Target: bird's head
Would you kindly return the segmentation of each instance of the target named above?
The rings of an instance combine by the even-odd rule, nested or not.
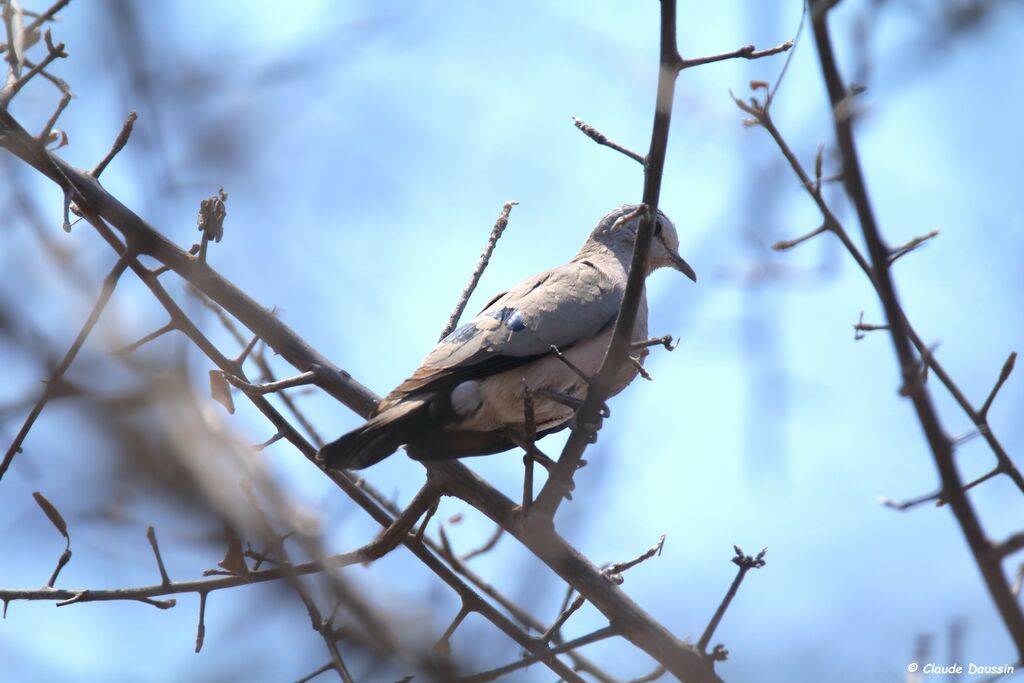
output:
[[[644,214],[638,211],[640,205],[623,205],[604,216],[589,237],[587,245],[599,244],[611,250],[628,264]],[[679,239],[674,223],[659,209],[654,227],[654,231],[648,258],[648,273],[662,267],[671,267],[696,282],[696,275],[692,268],[678,253]]]

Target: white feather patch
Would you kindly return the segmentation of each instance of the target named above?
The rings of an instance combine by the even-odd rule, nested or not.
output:
[[[459,384],[451,391],[450,400],[453,408],[456,414],[463,417],[472,414],[480,408],[482,400],[481,391],[481,382],[476,380],[470,380]]]

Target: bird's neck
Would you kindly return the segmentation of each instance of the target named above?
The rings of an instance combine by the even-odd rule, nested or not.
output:
[[[628,245],[619,245],[619,250],[615,250],[604,244],[597,242],[589,242],[583,246],[573,260],[577,261],[590,260],[609,265],[615,263],[623,272],[628,273],[632,262],[632,242]],[[655,268],[652,263],[649,257],[645,275],[649,275]]]

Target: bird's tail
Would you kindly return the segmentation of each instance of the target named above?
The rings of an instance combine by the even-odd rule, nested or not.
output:
[[[428,405],[424,400],[408,400],[400,402],[373,417],[361,426],[345,434],[334,441],[323,446],[316,457],[332,469],[362,469],[377,463],[393,453],[400,447],[408,442],[410,436],[423,427],[422,422],[427,417]]]

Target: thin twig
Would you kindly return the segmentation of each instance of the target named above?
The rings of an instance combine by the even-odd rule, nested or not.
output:
[[[272,436],[268,439],[256,445],[255,450],[258,451],[263,451],[271,445],[275,443],[285,437],[285,433],[278,431]]]
[[[429,509],[435,505],[440,495],[440,491],[432,480],[428,477],[427,481],[402,513],[373,541],[365,546],[362,551],[365,561],[372,561],[380,558],[399,545],[416,523]]]
[[[114,142],[111,148],[106,155],[94,168],[90,173],[94,178],[99,178],[101,174],[118,153],[124,148],[130,137],[134,124],[138,117],[136,111],[131,111],[125,121],[120,132]]]
[[[853,327],[855,331],[854,339],[859,341],[867,336],[862,332],[889,330],[890,326],[887,324],[882,325],[863,323],[864,313],[861,310],[858,321]]]
[[[305,676],[295,681],[295,683],[307,683],[311,680],[322,674],[335,669],[334,661],[327,663]]]
[[[633,342],[629,350],[634,351],[660,345],[670,352],[674,350],[678,347],[678,342],[674,343],[674,339],[672,335],[665,335],[661,337],[652,338],[642,341]]]
[[[199,615],[197,629],[197,633],[195,645],[195,652],[199,653],[203,646],[205,638],[205,611],[208,592],[203,591],[199,593],[200,602],[199,605]]]
[[[513,206],[517,205],[518,201],[506,201],[492,229],[486,246],[480,257],[468,283],[464,289],[460,298],[447,323],[441,333],[439,341],[443,340],[455,329],[464,310],[483,273],[489,262],[490,258],[497,243],[508,224],[510,213]]]
[[[308,371],[292,377],[262,384],[253,384],[235,375],[225,373],[225,378],[234,386],[247,394],[258,395],[280,392],[285,389],[312,384],[318,382],[319,374],[315,368]]]
[[[72,552],[69,548],[65,548],[58,560],[57,564],[46,585],[47,587],[52,589],[56,580],[57,580],[59,574],[63,568],[70,560],[72,556]]]
[[[689,59],[680,59],[677,68],[681,70],[719,61],[740,58],[751,60],[774,55],[790,50],[794,44],[794,40],[788,40],[774,47],[761,50],[757,50],[754,45],[747,45],[733,51],[704,57]]]
[[[450,638],[465,619],[472,611],[464,601],[458,613],[439,639],[434,646],[435,651],[445,655],[451,655],[451,649]]]
[[[148,526],[146,534],[153,551],[161,577],[162,584],[167,585],[171,583],[170,579],[167,572],[160,552],[154,528],[153,526]]]
[[[494,531],[484,544],[462,555],[460,559],[464,562],[479,556],[485,554],[494,548],[506,531],[500,526],[496,526]]]
[[[146,335],[133,343],[129,344],[114,352],[114,355],[119,355],[124,356],[129,355],[144,345],[176,329],[176,325],[172,322],[169,322],[153,332]]]
[[[967,541],[993,600],[1020,656],[1024,659],[1024,612],[1013,594],[1000,565],[989,551],[989,544],[976,513],[962,488],[963,484],[953,456],[952,444],[943,429],[927,387],[916,380],[917,366],[909,325],[901,308],[888,267],[889,253],[882,238],[867,191],[855,143],[851,118],[845,114],[849,93],[840,76],[829,31],[827,13],[815,13],[812,6],[812,23],[818,55],[832,107],[835,132],[843,162],[845,188],[856,210],[870,256],[877,290],[891,328],[890,337],[900,365],[903,381],[925,435],[942,482],[943,491]]]
[[[120,277],[135,255],[126,251],[118,260],[103,281],[100,293],[86,321],[58,367],[52,372],[44,390],[30,412],[14,440],[8,449],[0,466],[0,479],[2,479],[16,454],[21,451],[21,446],[38,417],[60,383],[64,375],[95,326],[114,291]]]
[[[45,39],[48,50],[47,55],[37,64],[31,65],[29,70],[7,84],[0,93],[0,107],[5,108],[17,93],[35,77],[41,73],[45,74],[45,68],[55,60],[59,58],[65,58],[69,55],[63,50],[65,46],[62,42],[54,46],[48,29],[45,34]],[[29,66],[29,62],[25,60],[25,65]]]
[[[707,652],[707,647],[717,627],[738,590],[747,572],[751,569],[759,569],[765,565],[764,557],[767,549],[762,549],[756,557],[744,555],[742,551],[738,546],[733,546],[736,554],[731,561],[739,567],[738,572],[725,596],[708,624],[697,645],[698,649],[703,652]]]
[[[667,669],[663,665],[659,665],[649,674],[629,680],[627,683],[651,683],[659,679],[667,673]]]
[[[628,352],[646,277],[646,264],[653,237],[654,224],[657,214],[675,91],[675,84],[681,62],[676,41],[676,5],[674,0],[662,0],[661,7],[659,73],[651,140],[644,167],[644,183],[641,206],[643,212],[638,229],[624,291],[610,341],[596,377],[592,379],[584,402],[577,414],[576,424],[562,451],[555,469],[549,476],[531,510],[531,515],[553,519],[566,493],[570,490],[574,475],[588,445],[597,439],[592,426],[599,424],[599,415]]]
[[[819,184],[809,178],[803,167],[774,123],[768,108],[768,103],[760,103],[754,98],[749,104],[733,96],[734,101],[739,108],[754,117],[747,122],[763,127],[772,138],[807,192],[821,212],[827,230],[835,234],[849,254],[868,278],[874,288],[878,291],[872,267],[849,236],[823,198]],[[1020,491],[1024,494],[1024,476],[1011,459],[1005,449],[988,426],[985,417],[978,412],[953,379],[933,354],[926,354],[927,346],[911,325],[904,315],[906,330],[911,342],[922,356],[926,356],[928,365],[960,407],[971,419],[997,458],[999,467],[1014,483]]]
[[[75,200],[85,217],[113,247],[118,242],[104,222],[109,220],[146,254],[171,267],[266,341],[267,345],[302,372],[315,363],[327,368],[320,387],[361,415],[368,415],[380,398],[332,363],[274,316],[207,265],[198,264],[91,179],[47,151],[23,145],[28,133],[6,112],[0,111],[0,144],[76,196]],[[701,681],[718,681],[708,662],[691,647],[670,634],[609,581],[600,580],[600,572],[552,530],[541,525],[522,523],[515,504],[459,462],[428,463],[445,488],[505,527],[561,577],[579,585],[583,593],[612,622],[623,625],[623,636],[667,666],[675,675]],[[357,481],[344,473],[324,472],[375,520],[386,527],[392,520]],[[415,556],[462,596],[476,596],[474,591],[413,537],[403,541]],[[264,397],[250,397],[256,406],[312,462],[317,450],[296,432]],[[483,600],[473,607],[515,641],[533,653],[540,646],[500,612]],[[222,355],[184,315],[179,322],[189,338],[224,371],[238,372],[233,362]],[[168,310],[180,310],[147,269],[134,263],[132,267]],[[583,680],[568,667],[557,661],[545,662],[560,676],[572,682]]]
[[[776,251],[783,251],[788,250],[829,230],[829,227],[826,223],[817,228],[797,238],[788,240],[783,240],[775,242],[771,248]]]
[[[62,97],[56,109],[47,122],[37,138],[43,145],[48,144],[53,129],[59,118],[70,102],[72,98],[71,93],[63,93]]]
[[[588,137],[600,145],[606,146],[621,153],[639,163],[645,166],[646,160],[644,156],[617,143],[611,140],[595,128],[574,116],[572,117],[575,127]]]
[[[1010,353],[1002,368],[999,376],[995,384],[978,412],[982,419],[986,420],[990,409],[998,393],[1013,371],[1017,355],[1016,351]]]
[[[915,237],[905,244],[892,250],[891,254],[888,258],[888,264],[891,266],[895,261],[917,249],[931,239],[939,235],[941,231],[934,229],[923,235]]]
[[[496,679],[504,675],[571,650],[618,635],[617,628],[609,625],[589,634],[549,649],[545,652],[528,656],[504,666],[500,667],[468,677],[457,679],[462,683],[482,683]]]

